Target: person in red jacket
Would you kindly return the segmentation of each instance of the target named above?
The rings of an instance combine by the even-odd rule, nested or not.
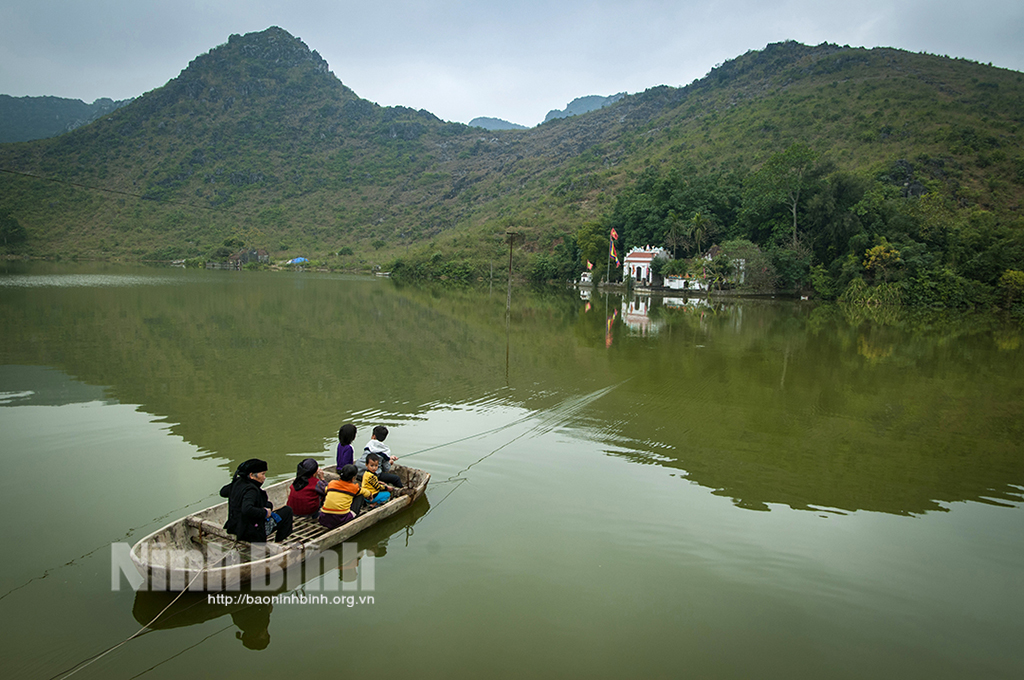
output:
[[[326,484],[323,473],[314,459],[308,457],[298,464],[296,479],[289,488],[287,506],[292,509],[295,516],[307,516],[317,514],[324,499]]]

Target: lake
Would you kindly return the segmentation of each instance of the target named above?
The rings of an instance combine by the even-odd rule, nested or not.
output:
[[[0,443],[7,543],[0,581],[1,665],[10,677],[159,678],[397,673],[421,678],[619,677],[772,678],[1020,678],[1024,670],[1024,332],[994,317],[840,307],[788,300],[676,298],[515,289],[508,320],[504,285],[476,290],[404,287],[388,279],[322,274],[5,263],[0,270]],[[377,424],[387,425],[392,453],[433,475],[424,500],[358,537],[359,562],[327,569],[276,593],[296,596],[290,601],[225,604],[189,592],[141,635],[124,643],[173,599],[166,594],[132,590],[114,552],[179,517],[219,501],[218,490],[247,457],[267,459],[269,483],[291,478],[303,457],[333,463],[338,427],[354,422],[360,450]]]

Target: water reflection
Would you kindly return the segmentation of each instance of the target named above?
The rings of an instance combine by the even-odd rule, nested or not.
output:
[[[0,365],[0,406],[58,406],[72,404],[98,402],[108,404],[117,403],[107,397],[105,387],[85,384],[74,380],[61,371],[41,366]]]
[[[1022,477],[1019,442],[1024,431],[1020,384],[1024,384],[1018,352],[1012,339],[1020,334],[987,317],[954,318],[911,314],[854,314],[856,310],[749,301],[726,302],[643,299],[630,305],[622,339],[609,363],[632,379],[620,390],[595,404],[590,425],[600,434],[608,421],[622,424],[607,442],[618,456],[680,470],[685,477],[730,498],[741,508],[767,511],[773,503],[810,511],[822,508],[916,514],[947,509],[949,504],[969,499],[983,503],[1019,502]],[[654,319],[660,322],[657,339],[650,337]]]
[[[658,295],[626,297],[596,290],[585,300],[576,292],[519,292],[507,317],[504,297],[473,290],[402,288],[387,280],[252,273],[183,273],[180,280],[163,271],[145,286],[11,288],[0,299],[0,325],[3,329],[1,388],[9,405],[43,398],[48,370],[76,376],[84,393],[59,398],[112,398],[168,420],[170,431],[233,468],[252,455],[270,460],[272,470],[292,470],[290,455],[324,451],[342,422],[355,421],[361,430],[383,421],[396,428],[395,451],[419,448],[404,426],[424,421],[439,404],[467,404],[496,393],[505,406],[541,413],[567,399],[615,384],[624,385],[576,413],[563,425],[602,449],[642,465],[660,465],[733,500],[739,507],[765,510],[775,505],[912,514],[943,510],[956,501],[1015,502],[1024,481],[1019,444],[1024,438],[1020,329],[988,316],[908,313],[897,310]]]

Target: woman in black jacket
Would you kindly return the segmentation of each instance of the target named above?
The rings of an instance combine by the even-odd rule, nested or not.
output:
[[[231,482],[220,490],[220,495],[228,499],[228,516],[224,529],[242,541],[257,542],[265,542],[270,532],[276,530],[276,541],[281,542],[291,533],[293,516],[292,510],[287,506],[274,510],[265,491],[261,488],[266,478],[267,463],[259,459],[251,459],[242,463],[236,471]]]

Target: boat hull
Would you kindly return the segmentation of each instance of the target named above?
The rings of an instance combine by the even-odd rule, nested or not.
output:
[[[271,541],[264,544],[238,541],[222,529],[227,516],[227,502],[221,503],[170,523],[138,541],[130,551],[131,560],[144,579],[143,587],[152,590],[179,591],[183,590],[210,591],[238,590],[245,587],[273,590],[284,583],[284,573],[317,558],[325,551],[348,540],[367,528],[402,511],[416,501],[425,491],[431,475],[421,470],[395,465],[392,470],[400,476],[407,491],[379,507],[364,513],[343,526],[330,530],[321,527],[314,518],[296,518],[293,534],[281,545]],[[265,488],[273,507],[285,505],[291,479]],[[329,478],[337,477],[332,466],[324,469]]]

